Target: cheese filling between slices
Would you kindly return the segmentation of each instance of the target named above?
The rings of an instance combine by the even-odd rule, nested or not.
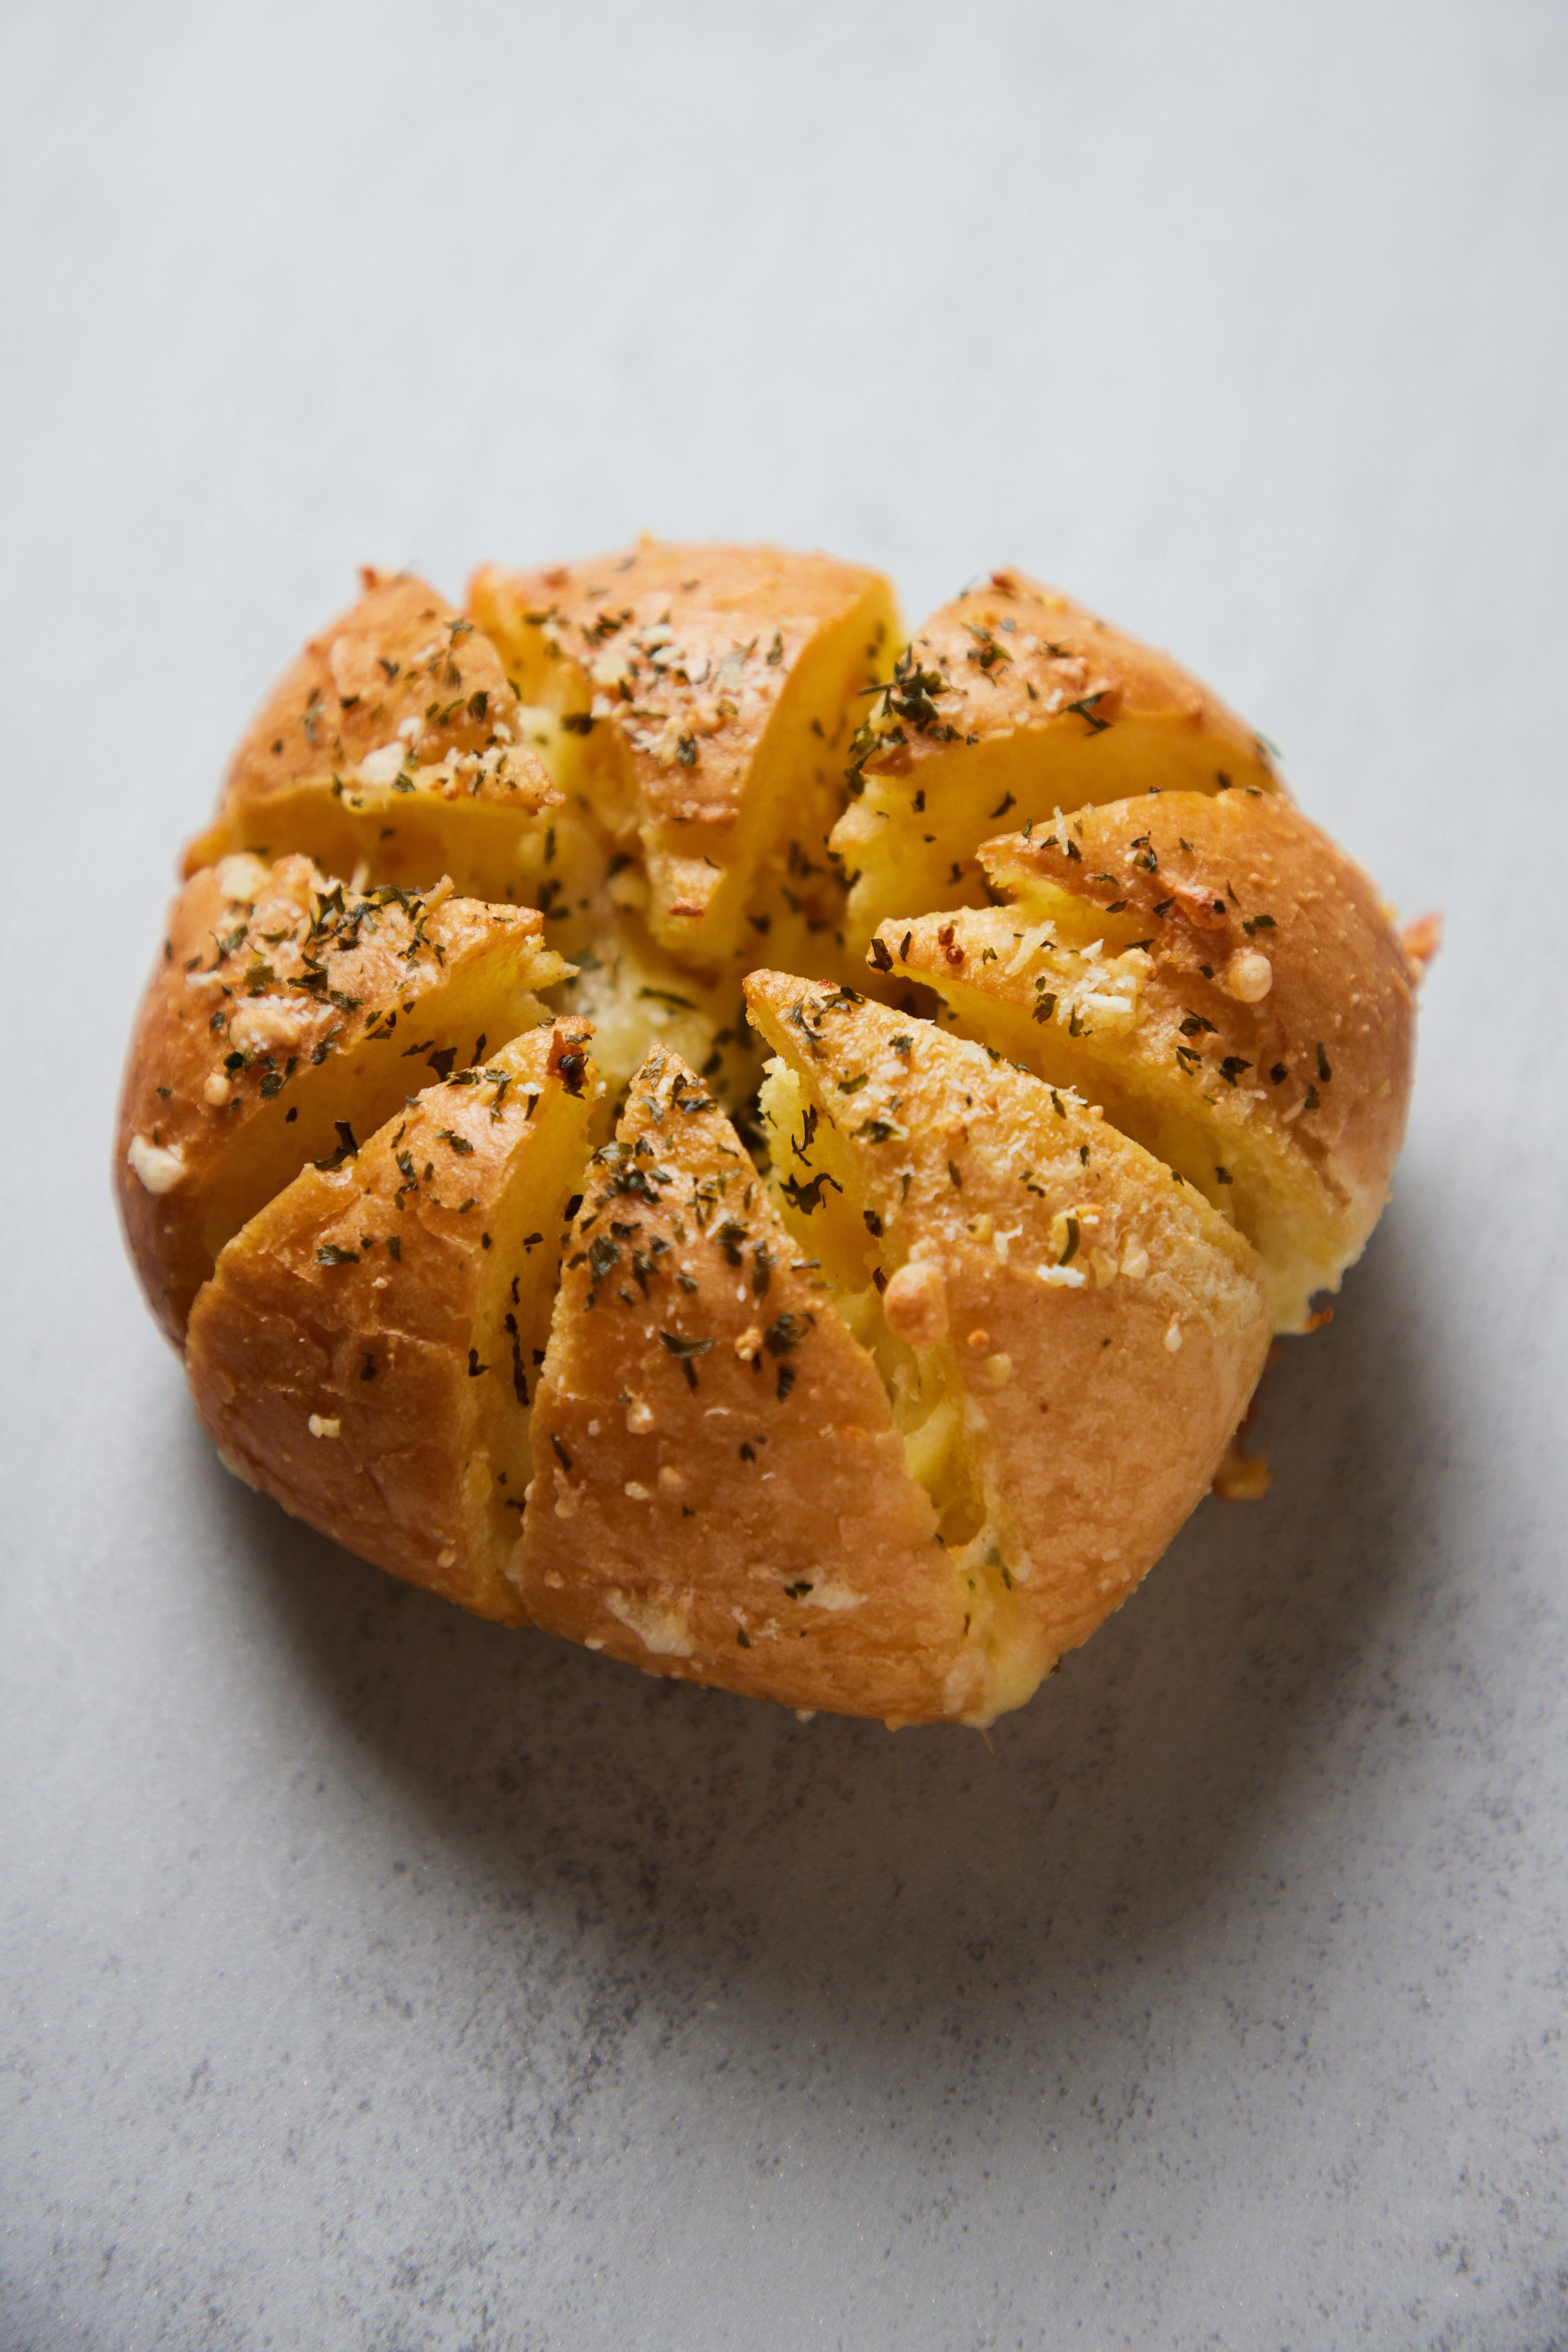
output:
[[[1028,1556],[1001,1538],[987,1471],[984,1412],[959,1380],[951,1333],[917,1346],[893,1329],[883,1298],[900,1269],[878,1234],[852,1160],[840,1135],[831,1108],[805,1074],[777,1059],[768,1063],[761,1091],[761,1115],[773,1154],[773,1188],[784,1216],[810,1255],[821,1259],[831,1304],[876,1363],[904,1443],[906,1468],[931,1498],[954,1570],[965,1584],[998,1690],[1033,1689],[1041,1670],[1035,1650],[1019,1627],[1013,1592],[1030,1572]],[[1001,1707],[1019,1702],[1010,1696],[998,1701]]]

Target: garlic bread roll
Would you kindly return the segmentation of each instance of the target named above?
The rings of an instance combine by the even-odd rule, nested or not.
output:
[[[1269,1470],[1239,1443],[1273,1331],[1312,1330],[1385,1202],[1412,1087],[1415,987],[1438,938],[1436,918],[1399,933],[1371,882],[1290,800],[1266,742],[1177,666],[1019,572],[995,572],[903,643],[891,588],[874,570],[774,548],[638,542],[580,563],[476,572],[464,614],[421,580],[366,572],[361,602],[312,639],[246,734],[179,898],[131,1043],[114,1176],[133,1264],[226,1464],[311,1525],[413,1583],[504,1625],[534,1624],[653,1675],[889,1723],[987,1723],[1017,1706],[1127,1597],[1205,1494],[1261,1495]]]

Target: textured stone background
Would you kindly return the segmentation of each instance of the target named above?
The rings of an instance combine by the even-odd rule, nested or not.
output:
[[[0,1774],[4,1796],[0,2337],[8,2352],[193,2347],[926,2352],[977,2347],[1470,2347],[1540,2352],[1568,2340],[1562,2047],[1564,1858],[1563,699],[1568,578],[1568,16],[1525,0],[1039,5],[154,6],[14,0],[0,21],[6,975]],[[580,552],[638,529],[819,542],[890,565],[915,616],[976,571],[1015,560],[1179,650],[1283,744],[1296,786],[1408,910],[1447,904],[1450,944],[1429,985],[1416,1114],[1392,1212],[1326,1335],[1289,1348],[1262,1413],[1277,1479],[1261,1507],[1206,1507],[1139,1598],[991,1739],[795,1720],[468,1623],[339,1555],[224,1477],[121,1264],[105,1184],[113,1083],[173,861],[259,688],[372,557],[458,585],[472,560]]]

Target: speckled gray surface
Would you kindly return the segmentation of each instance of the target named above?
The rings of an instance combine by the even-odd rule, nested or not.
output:
[[[1534,2352],[1568,2341],[1568,2213],[1563,2152],[1564,1762],[1562,857],[1568,359],[1568,16],[1523,5],[565,9],[53,5],[0,21],[4,185],[7,1044],[0,1729],[5,1813],[0,2338],[8,2352],[173,2347],[774,2352],[774,2347],[1493,2347]],[[1260,1507],[1206,1506],[1137,1600],[990,1740],[812,1722],[654,1684],[402,1593],[234,1486],[211,1461],[119,1255],[104,1177],[114,1074],[172,863],[255,694],[368,556],[459,582],[472,559],[576,552],[643,528],[819,542],[889,564],[916,614],[978,569],[1019,561],[1182,652],[1283,744],[1296,786],[1407,909],[1447,904],[1450,942],[1428,988],[1417,1109],[1392,1211],[1326,1334],[1287,1349],[1261,1416],[1276,1484]]]

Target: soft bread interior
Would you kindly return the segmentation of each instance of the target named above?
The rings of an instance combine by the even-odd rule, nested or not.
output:
[[[580,1013],[594,1024],[601,1067],[612,1095],[622,1097],[649,1050],[662,1043],[696,1070],[720,1103],[733,1114],[741,1111],[755,1092],[761,1060],[747,1025],[738,977],[694,974],[656,947],[634,908],[612,912],[595,929],[596,944],[575,950],[575,975],[559,985],[555,996],[564,1010]]]
[[[551,992],[550,1003],[564,1014],[591,1021],[595,1030],[595,1060],[612,1098],[619,1098],[649,1050],[663,1044],[696,1069],[726,1108],[740,1110],[755,1093],[761,1062],[746,1023],[738,973],[694,968],[657,944],[647,924],[648,884],[640,857],[615,844],[583,793],[574,786],[546,824],[538,874],[531,897],[543,914],[549,941],[570,961],[571,970]]]
[[[964,1396],[949,1345],[916,1349],[893,1333],[881,1307],[881,1288],[898,1264],[874,1233],[877,1220],[868,1204],[858,1166],[842,1141],[834,1112],[800,1073],[777,1057],[768,1064],[761,1088],[761,1115],[769,1147],[774,1193],[802,1249],[814,1252],[832,1286],[833,1304],[878,1365],[904,1444],[908,1471],[933,1498],[944,1543],[959,1551],[980,1533],[987,1517],[983,1476],[964,1444]]]

